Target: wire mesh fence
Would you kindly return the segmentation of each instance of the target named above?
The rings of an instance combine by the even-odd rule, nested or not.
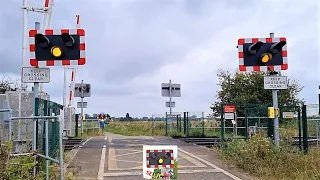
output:
[[[51,116],[51,115],[55,116],[60,115],[60,109],[61,111],[64,107],[60,104],[53,102],[52,101],[39,98],[38,99],[37,97],[35,102],[38,107],[38,112],[35,112],[36,115],[45,116]],[[59,122],[57,121],[50,121],[50,119],[48,124],[49,140],[49,153],[52,157],[56,157],[57,155],[57,151],[59,147],[58,137],[59,135]],[[45,139],[44,136],[45,132],[44,125],[45,125],[43,120],[39,119],[36,123],[37,130],[37,148],[38,148],[40,152],[44,152],[45,146],[44,148],[44,143]]]
[[[308,104],[310,105],[306,105],[306,109],[308,124],[308,136],[310,136],[310,138],[316,140],[316,147],[320,148],[320,115],[319,104]]]
[[[1,144],[2,144],[8,141],[9,139],[9,132],[10,134],[9,127],[9,119],[8,114],[10,113],[6,112],[0,112],[0,117],[1,115],[0,122],[0,136]]]
[[[85,119],[83,122],[83,133],[85,133],[87,135],[91,136],[91,135],[93,136],[99,133],[100,132],[100,128],[99,121],[98,119]]]
[[[165,114],[153,114],[152,117],[152,134],[162,134],[163,130],[165,135],[169,135],[174,137],[178,137],[185,136],[183,137],[196,136],[204,136],[204,117],[204,113],[202,112],[172,112],[170,115],[167,111]]]
[[[205,127],[204,118],[204,112],[187,112],[186,116],[187,122],[187,136],[194,136],[192,137],[200,136],[204,136],[205,134],[205,130],[204,132]]]
[[[151,120],[151,126],[152,130],[151,134],[154,135],[165,135],[167,126],[166,119],[166,114],[153,114]]]

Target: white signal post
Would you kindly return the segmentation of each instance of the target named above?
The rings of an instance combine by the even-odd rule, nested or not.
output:
[[[29,39],[28,32],[29,34],[28,21],[28,11],[43,13],[44,13],[43,22],[43,28],[50,27],[51,21],[51,16],[52,10],[53,0],[45,0],[45,3],[43,8],[37,8],[29,6],[27,0],[23,0],[23,4],[22,8],[23,12],[23,37],[22,42],[23,40],[22,47],[22,69],[25,67],[30,67],[29,60],[29,54],[28,56],[29,50]],[[42,90],[43,92],[43,86],[41,82],[40,85],[40,89],[39,87],[39,83],[34,83],[34,98],[38,97],[39,88],[41,93]],[[34,121],[33,128],[33,138],[36,139],[36,121]],[[21,80],[21,89],[25,89],[27,88],[26,84],[22,81],[22,77]],[[36,151],[36,141],[34,141],[32,145],[32,149]],[[36,167],[34,167],[33,170],[33,174],[35,177],[36,173]],[[40,24],[36,22],[36,29],[39,29]],[[46,165],[49,163],[46,160]],[[48,166],[47,166],[46,171],[48,170]],[[46,179],[48,179],[48,176],[46,176]],[[63,174],[61,176],[63,179]]]

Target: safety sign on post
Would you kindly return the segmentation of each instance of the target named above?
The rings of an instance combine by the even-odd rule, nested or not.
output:
[[[225,106],[224,107],[224,119],[230,120],[234,120],[235,119],[235,115],[236,109],[235,105],[227,105]]]
[[[287,77],[285,76],[264,76],[264,89],[278,90],[282,89],[286,89],[288,88],[287,83]]]
[[[269,76],[264,78],[264,89],[272,89],[273,108],[277,111],[278,105],[278,98],[277,89],[286,89],[288,84],[284,81],[285,77],[278,76],[279,72],[283,71],[288,69],[287,48],[287,41],[285,37],[274,37],[274,33],[270,33],[270,37],[266,38],[239,38],[237,47],[238,49],[239,67],[239,71],[268,72]],[[275,112],[268,108],[268,117],[274,119],[273,123],[275,144],[279,148],[280,137],[278,127],[279,129],[279,115],[275,115]]]
[[[50,69],[48,68],[39,68],[27,67],[23,67],[22,70],[22,82],[25,83],[49,83],[50,81]]]
[[[224,107],[224,113],[233,113],[237,110],[236,109],[235,105],[227,105],[225,106]]]
[[[143,178],[146,179],[173,179],[173,176],[178,176],[173,172],[178,172],[173,170],[177,168],[175,165],[175,161],[177,161],[178,153],[177,149],[178,150],[176,145],[172,145],[168,146],[164,145],[144,145],[143,148]]]

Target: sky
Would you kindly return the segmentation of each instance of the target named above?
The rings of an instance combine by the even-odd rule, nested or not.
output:
[[[89,114],[104,112],[114,116],[125,116],[127,112],[133,117],[152,116],[163,116],[169,109],[165,107],[165,103],[169,98],[161,96],[161,83],[167,83],[171,79],[173,83],[181,84],[181,97],[172,98],[176,105],[172,112],[180,112],[187,111],[193,114],[200,116],[203,111],[206,116],[210,110],[210,104],[215,101],[218,80],[216,76],[218,69],[235,71],[239,65],[237,43],[238,38],[269,37],[269,32],[274,32],[276,37],[286,37],[287,41],[289,69],[282,74],[297,79],[304,88],[299,96],[311,104],[317,103],[320,64],[319,59],[319,35],[320,1],[314,0],[163,0],[55,0],[52,13],[51,29],[76,28],[76,14],[80,14],[80,27],[86,30],[86,65],[77,68],[76,82],[90,83],[92,88],[91,97],[83,100],[88,103],[88,108],[83,111]],[[22,0],[5,0],[0,7],[0,52],[2,60],[0,62],[0,74],[7,74],[14,78],[21,78],[22,56]],[[63,67],[51,67],[51,82],[44,85],[44,90],[50,94],[52,101],[63,103]],[[33,29],[35,21],[42,22],[43,13],[29,12],[28,23],[29,29]],[[38,7],[44,7],[44,0],[28,0],[29,6]],[[68,70],[67,79],[69,84],[71,74]],[[74,105],[81,100],[75,97]],[[34,84],[28,84],[29,88]]]

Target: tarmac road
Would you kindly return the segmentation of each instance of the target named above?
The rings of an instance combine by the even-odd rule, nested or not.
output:
[[[183,142],[167,137],[134,136],[125,136],[108,133],[106,133],[104,137],[95,137],[82,144],[80,148],[75,150],[76,154],[72,161],[68,166],[68,170],[73,170],[77,171],[77,179],[90,180],[88,179],[109,180],[139,180],[143,179],[142,170],[143,154],[142,150],[144,145],[178,145],[178,179],[187,180],[200,180],[204,179],[217,180],[239,180],[254,179],[234,168],[224,165],[218,158],[216,153],[207,148],[194,145]]]

